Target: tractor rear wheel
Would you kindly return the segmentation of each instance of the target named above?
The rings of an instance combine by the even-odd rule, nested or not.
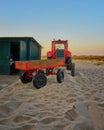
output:
[[[72,63],[72,59],[70,58],[68,58],[66,62],[66,68],[67,70],[71,70]]]
[[[38,90],[39,89],[43,87],[47,84],[47,78],[44,73],[39,73],[34,77],[33,82],[34,88],[35,86]]]
[[[30,77],[28,76],[33,74],[31,72],[25,71],[20,77],[22,83],[27,83],[32,81],[32,77]]]
[[[74,76],[75,76],[75,63],[72,63],[71,70],[71,75]]]
[[[60,69],[58,69],[57,73],[56,77],[57,75],[57,82],[60,83],[64,82],[64,72]]]

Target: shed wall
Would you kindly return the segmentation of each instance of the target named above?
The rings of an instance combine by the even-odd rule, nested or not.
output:
[[[8,57],[10,53],[10,44],[7,42],[1,41],[0,44],[0,74],[9,74],[10,66]]]
[[[19,54],[18,58],[19,56],[18,60],[22,61],[29,60],[37,60],[41,59],[41,46],[40,46],[32,40],[28,38],[24,39],[26,38],[22,39],[22,38],[17,39],[19,38],[4,38],[3,41],[0,39],[0,74],[9,74],[10,72],[10,62],[8,58],[9,55],[11,54],[11,48],[14,48],[13,47],[13,43],[14,44],[15,44],[19,47],[18,56]],[[15,51],[12,51],[13,52],[15,52],[14,54],[17,54]],[[12,46],[12,47],[11,47],[11,44]],[[17,57],[16,55],[15,57]]]
[[[41,57],[41,48],[36,44],[32,41],[31,41],[29,45],[30,45],[29,56],[29,60],[39,60]]]

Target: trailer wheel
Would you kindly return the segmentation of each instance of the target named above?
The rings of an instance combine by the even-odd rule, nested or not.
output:
[[[29,77],[29,74],[32,75],[32,73],[27,71],[25,71],[20,77],[22,83],[27,83],[32,81],[32,77]]]
[[[60,69],[58,69],[57,74],[57,82],[60,83],[64,82],[64,72]]]
[[[33,82],[34,88],[35,86],[38,90],[39,89],[43,87],[47,84],[47,77],[43,74],[45,73],[39,73],[34,77]]]
[[[68,58],[66,62],[66,68],[67,70],[71,70],[72,63],[72,59],[70,58]]]
[[[72,63],[71,70],[71,75],[74,76],[75,76],[75,63]]]

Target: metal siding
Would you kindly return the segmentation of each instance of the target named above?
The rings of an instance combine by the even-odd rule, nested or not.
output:
[[[0,42],[0,74],[9,74],[10,72],[10,66],[9,59],[6,57],[10,55],[10,48],[11,42],[18,42],[20,45],[20,59],[21,61],[28,60],[37,60],[41,59],[41,46],[35,41],[30,38],[20,38],[22,37],[18,38],[14,38],[10,37],[12,38],[4,38],[2,39],[1,37]]]
[[[10,65],[8,57],[10,53],[10,44],[6,42],[2,42],[1,40],[0,45],[0,74],[9,74],[10,69]]]
[[[23,60],[21,61],[26,60],[27,60],[27,46],[26,42],[25,42],[21,40],[20,43],[20,60]]]
[[[40,47],[33,42],[31,41],[29,45],[30,45],[30,51],[29,55],[30,53],[29,60],[39,60],[40,58],[40,50],[39,52],[40,48]]]
[[[41,48],[39,46],[39,59],[41,59]]]

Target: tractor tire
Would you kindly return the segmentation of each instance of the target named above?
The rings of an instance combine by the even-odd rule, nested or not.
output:
[[[71,70],[71,75],[74,76],[75,76],[75,63],[72,63]]]
[[[60,69],[58,69],[56,77],[57,77],[57,82],[60,83],[64,82],[64,72]]]
[[[28,76],[28,72],[26,70],[20,77],[21,82],[23,83],[27,83],[32,81],[32,78]],[[31,73],[30,71],[31,75],[33,74]]]
[[[38,90],[39,89],[43,87],[47,84],[47,78],[44,73],[39,73],[34,77],[33,82],[34,88],[35,86]]]
[[[66,68],[67,70],[71,70],[72,63],[72,59],[70,58],[68,58],[66,62]]]

